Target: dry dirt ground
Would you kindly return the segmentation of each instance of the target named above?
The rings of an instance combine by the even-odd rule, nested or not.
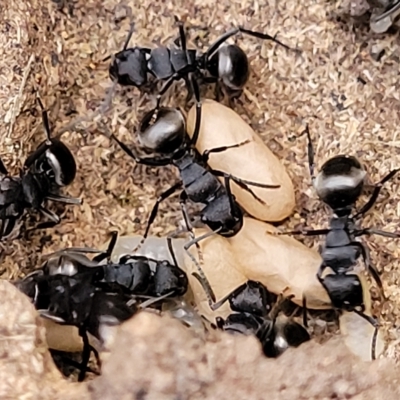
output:
[[[253,337],[236,336],[215,332],[215,336],[205,342],[176,320],[143,312],[123,324],[120,328],[108,359],[103,364],[102,375],[88,382],[78,383],[65,381],[55,366],[46,348],[44,327],[29,299],[8,282],[0,281],[0,295],[5,303],[2,309],[2,318],[0,356],[0,398],[7,399],[113,400],[117,399],[136,400],[215,400],[271,399],[278,400],[309,400],[346,399],[358,400],[399,399],[399,370],[390,359],[377,360],[372,363],[360,362],[337,337],[322,346],[312,341],[297,349],[290,349],[277,360],[264,358],[258,341]]]
[[[286,228],[300,225],[325,226],[328,216],[327,209],[319,202],[310,186],[304,137],[297,137],[308,122],[316,146],[317,168],[329,157],[340,153],[355,154],[364,163],[372,182],[376,182],[391,169],[400,166],[398,134],[400,130],[398,77],[400,40],[398,34],[374,35],[364,26],[340,18],[340,1],[219,1],[151,1],[82,0],[46,1],[28,0],[0,5],[1,24],[0,51],[0,155],[11,172],[16,175],[28,153],[43,139],[42,123],[35,98],[37,91],[49,112],[53,132],[58,133],[77,117],[88,116],[100,106],[110,85],[107,62],[102,59],[122,48],[131,19],[136,23],[131,45],[153,46],[170,43],[177,35],[174,16],[184,21],[188,29],[190,46],[203,48],[223,32],[238,24],[277,35],[283,42],[303,49],[301,56],[271,43],[243,37],[237,39],[250,58],[252,69],[250,81],[235,110],[262,136],[266,143],[282,160],[295,184],[297,204],[296,212],[285,224]],[[137,166],[101,133],[104,125],[130,144],[134,141],[134,131],[140,117],[155,101],[154,96],[141,94],[136,90],[118,88],[113,99],[112,109],[95,121],[78,125],[78,132],[65,132],[63,138],[75,155],[78,167],[77,179],[66,191],[69,195],[83,197],[83,207],[57,208],[63,215],[62,224],[55,228],[31,233],[11,242],[1,243],[1,278],[14,279],[40,265],[40,255],[68,246],[99,246],[107,240],[107,232],[116,229],[122,234],[140,233],[157,195],[169,186],[176,173],[171,169],[153,169]],[[397,241],[372,236],[368,241],[374,263],[381,272],[387,300],[375,303],[375,313],[379,315],[388,343],[386,356],[398,360],[400,312],[399,266]],[[391,231],[398,229],[400,213],[397,178],[386,185],[376,207],[364,220],[364,226],[375,226]],[[173,200],[162,205],[152,234],[162,234],[175,229],[180,217],[178,204]],[[185,94],[178,83],[172,104],[188,108],[184,102]],[[307,244],[317,246],[316,241],[304,240]]]

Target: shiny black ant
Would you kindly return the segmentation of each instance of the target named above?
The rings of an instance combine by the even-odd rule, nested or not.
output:
[[[142,88],[148,84],[148,75],[153,76],[156,81],[165,81],[157,97],[157,110],[159,107],[162,95],[166,93],[174,81],[184,79],[188,92],[188,100],[195,93],[197,103],[201,100],[194,89],[198,79],[205,83],[218,83],[232,98],[240,95],[249,77],[249,62],[245,53],[239,46],[224,43],[230,38],[239,33],[265,40],[271,40],[289,50],[293,50],[275,38],[267,34],[246,29],[242,27],[235,28],[222,35],[209,47],[205,53],[200,53],[194,49],[188,49],[183,23],[178,21],[179,29],[179,43],[175,40],[175,46],[159,47],[153,49],[142,47],[127,48],[133,33],[134,25],[132,24],[122,50],[114,55],[109,69],[110,77],[121,85]],[[108,56],[104,61],[112,57]]]
[[[233,313],[224,320],[220,317],[216,317],[216,325],[218,328],[233,334],[255,335],[261,342],[264,354],[268,357],[277,357],[290,347],[297,347],[306,341],[310,340],[310,336],[307,330],[303,326],[296,322],[291,318],[279,318],[278,315],[282,310],[284,306],[291,299],[287,298],[281,298],[269,292],[265,286],[258,282],[252,281],[248,281],[210,307],[214,310],[218,309],[228,300]]]
[[[355,221],[373,207],[384,184],[392,178],[400,169],[395,169],[389,172],[381,181],[376,184],[370,198],[361,209],[353,214],[354,205],[362,192],[365,181],[366,172],[362,165],[355,157],[344,155],[335,156],[324,163],[319,173],[314,176],[314,151],[308,125],[305,131],[308,141],[308,162],[312,182],[319,198],[333,210],[333,215],[327,229],[310,230],[302,230],[280,233],[281,234],[326,235],[326,241],[321,251],[322,261],[316,276],[326,290],[334,306],[339,309],[356,312],[376,327],[377,323],[374,319],[364,314],[365,308],[363,299],[361,282],[357,275],[350,273],[355,265],[357,260],[361,255],[368,270],[376,282],[382,295],[383,291],[382,283],[378,271],[371,262],[369,251],[366,245],[356,239],[361,236],[374,234],[392,238],[400,238],[399,234],[372,228],[360,228]],[[323,272],[329,267],[333,272],[323,276]]]
[[[100,344],[107,342],[108,327],[116,326],[131,317],[138,309],[135,299],[122,293],[107,292],[93,285],[93,274],[89,272],[78,273],[72,276],[59,274],[53,275],[45,275],[42,269],[34,272],[15,284],[19,289],[31,298],[35,307],[41,316],[63,325],[71,325],[77,327],[83,342],[82,360],[79,367],[80,372],[77,380],[82,381],[85,377],[87,366],[92,350],[99,362],[98,352],[96,348],[92,346],[89,339],[91,334]]]
[[[32,300],[40,315],[60,324],[76,326],[83,341],[82,361],[80,365],[79,381],[84,379],[91,351],[98,357],[97,348],[90,343],[88,334],[101,347],[107,340],[108,327],[117,326],[141,309],[145,309],[167,298],[181,296],[187,291],[188,283],[187,274],[177,266],[171,243],[170,251],[175,266],[166,261],[159,261],[140,256],[122,256],[117,263],[111,263],[110,258],[117,240],[117,233],[113,232],[108,248],[105,252],[89,248],[69,248],[50,254],[41,269],[35,271],[16,283],[16,286]],[[91,260],[83,253],[101,253]],[[150,268],[150,263],[156,263],[154,270]],[[103,260],[108,260],[105,264],[99,265]]]
[[[186,132],[184,117],[178,109],[161,107],[157,113],[155,122],[151,124],[154,118],[154,110],[147,113],[140,126],[139,133],[139,140],[143,149],[154,154],[147,156],[140,156],[112,134],[110,135],[128,155],[138,163],[150,166],[158,166],[173,165],[178,168],[181,181],[175,184],[159,196],[151,212],[142,241],[133,251],[134,252],[142,245],[149,233],[150,228],[156,217],[160,203],[181,189],[180,203],[187,230],[193,239],[183,247],[195,264],[197,268],[196,276],[200,281],[206,291],[209,301],[215,301],[215,296],[196,258],[187,250],[195,244],[199,250],[198,242],[213,234],[219,234],[225,237],[235,236],[243,226],[243,212],[232,193],[230,185],[232,181],[251,194],[260,202],[265,203],[248,186],[255,186],[270,189],[278,189],[280,185],[256,183],[235,177],[228,173],[212,169],[206,165],[210,154],[221,152],[244,145],[249,141],[216,148],[205,151],[201,156],[193,147],[200,133],[201,108],[196,108],[196,119],[193,137],[190,139]],[[200,220],[210,228],[211,232],[197,238],[194,237],[192,223],[185,205],[189,201],[206,205],[200,212]],[[223,177],[225,186],[221,183],[217,177]]]
[[[178,266],[172,246],[171,239],[168,239],[168,247],[174,264],[166,260],[157,260],[144,256],[128,254],[120,257],[117,262],[111,262],[111,256],[118,238],[118,232],[112,232],[108,248],[103,252],[99,250],[90,248],[68,248],[60,250],[46,256],[47,259],[42,268],[45,275],[63,275],[72,276],[83,273],[91,273],[95,285],[114,292],[121,291],[126,294],[150,296],[154,297],[171,296],[175,297],[184,295],[188,287],[188,279],[186,273]],[[100,253],[91,260],[84,253]]]
[[[37,225],[36,229],[54,226],[60,222],[60,216],[42,206],[45,200],[50,200],[70,204],[81,204],[81,200],[61,195],[58,192],[61,187],[71,184],[76,174],[76,164],[72,154],[66,145],[56,138],[52,138],[47,113],[38,97],[38,102],[42,110],[42,116],[44,128],[46,135],[46,140],[39,145],[36,151],[27,158],[19,176],[10,176],[4,164],[0,158],[0,240],[9,237],[16,229],[18,224],[26,209],[35,209],[51,220]]]

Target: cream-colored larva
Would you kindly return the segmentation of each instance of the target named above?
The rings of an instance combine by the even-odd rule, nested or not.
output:
[[[240,143],[249,140],[247,144],[218,153],[210,154],[208,163],[211,168],[229,173],[239,178],[260,183],[281,185],[278,189],[270,189],[251,187],[258,197],[262,199],[265,204],[262,203],[236,184],[232,182],[232,189],[238,203],[251,215],[260,220],[273,222],[283,220],[291,214],[295,205],[295,200],[293,184],[283,165],[247,123],[236,113],[231,109],[221,104],[211,100],[204,100],[202,107],[202,113],[199,137],[196,144],[198,150],[201,154],[206,150]],[[189,137],[193,135],[196,111],[194,107],[188,112],[187,125],[187,130]]]

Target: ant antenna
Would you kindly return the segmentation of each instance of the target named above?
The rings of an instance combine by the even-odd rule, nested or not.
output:
[[[125,40],[124,45],[122,49],[122,51],[124,51],[126,50],[128,46],[134,31],[134,27],[135,25],[133,21],[130,25],[130,28],[127,36]],[[114,56],[110,55],[106,57],[101,61],[104,62],[109,60]]]
[[[51,139],[51,133],[48,116],[47,111],[46,111],[40,98],[38,94],[37,96],[37,101],[42,111],[42,116],[43,124],[46,135],[46,145],[50,146],[52,144]]]
[[[130,25],[130,29],[127,36],[123,47],[123,50],[124,52],[127,48],[133,34],[134,30],[134,26],[135,26],[133,22]]]

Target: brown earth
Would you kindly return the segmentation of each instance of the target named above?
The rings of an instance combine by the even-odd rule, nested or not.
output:
[[[147,46],[170,43],[178,34],[173,20],[176,14],[189,28],[191,46],[205,46],[224,31],[237,24],[278,35],[279,39],[304,51],[300,56],[274,45],[249,38],[240,39],[240,44],[249,56],[253,68],[250,80],[236,110],[253,128],[286,166],[296,189],[297,211],[282,228],[304,225],[313,227],[327,224],[328,211],[317,199],[309,184],[304,137],[296,138],[308,121],[316,145],[317,167],[333,154],[344,153],[356,155],[365,165],[372,182],[376,182],[392,168],[399,166],[399,35],[375,35],[358,23],[337,21],[342,2],[308,1],[267,2],[263,1],[151,1],[131,1],[65,0],[62,13],[52,1],[27,0],[0,5],[1,26],[0,51],[0,155],[11,172],[17,174],[28,153],[43,139],[42,124],[35,98],[37,90],[49,112],[54,132],[59,132],[77,117],[88,116],[101,105],[110,84],[105,57],[121,48],[128,29],[130,12],[136,25],[132,43]],[[1,244],[1,278],[13,280],[40,265],[40,255],[67,246],[98,246],[105,242],[109,231],[116,229],[122,234],[140,233],[157,194],[171,185],[176,173],[168,168],[154,170],[135,165],[100,132],[106,126],[129,143],[139,118],[154,102],[154,96],[139,94],[137,90],[117,89],[111,111],[92,122],[79,125],[79,132],[68,132],[62,137],[76,156],[79,172],[76,180],[66,193],[84,198],[83,207],[66,207],[62,224],[53,229],[33,232],[23,238]],[[285,388],[294,387],[314,398],[368,398],[363,389],[383,398],[395,378],[387,361],[360,365],[337,344],[320,347],[309,343],[299,352],[292,351],[274,363],[255,355],[251,363],[273,365],[271,379],[257,379],[275,386],[282,380]],[[374,304],[386,334],[387,358],[399,359],[400,302],[398,248],[396,241],[371,236],[368,240],[374,262],[381,274],[388,300]],[[365,218],[364,225],[396,230],[399,224],[398,180],[385,185],[377,207]],[[152,233],[160,235],[175,229],[180,219],[178,203],[173,199],[163,205]],[[231,390],[233,378],[245,372],[227,359],[232,376],[225,377],[219,372],[215,376]],[[226,338],[216,352],[240,351],[241,345],[232,345],[232,338]],[[176,325],[167,323],[159,351],[167,347],[168,331],[177,336]],[[173,96],[173,104],[185,106],[183,90]],[[116,357],[98,381],[106,385],[108,373],[118,361]],[[152,360],[142,360],[144,369],[140,373],[147,374]],[[182,389],[182,398],[198,390]],[[259,387],[258,396],[269,389],[266,385]],[[1,363],[9,363],[8,354],[4,353]],[[372,388],[377,376],[383,384]],[[317,241],[304,240],[305,244],[317,246]],[[255,380],[245,386],[250,394]],[[201,377],[197,385],[206,385]],[[324,370],[324,356],[329,360]],[[132,335],[140,335],[140,327]]]

